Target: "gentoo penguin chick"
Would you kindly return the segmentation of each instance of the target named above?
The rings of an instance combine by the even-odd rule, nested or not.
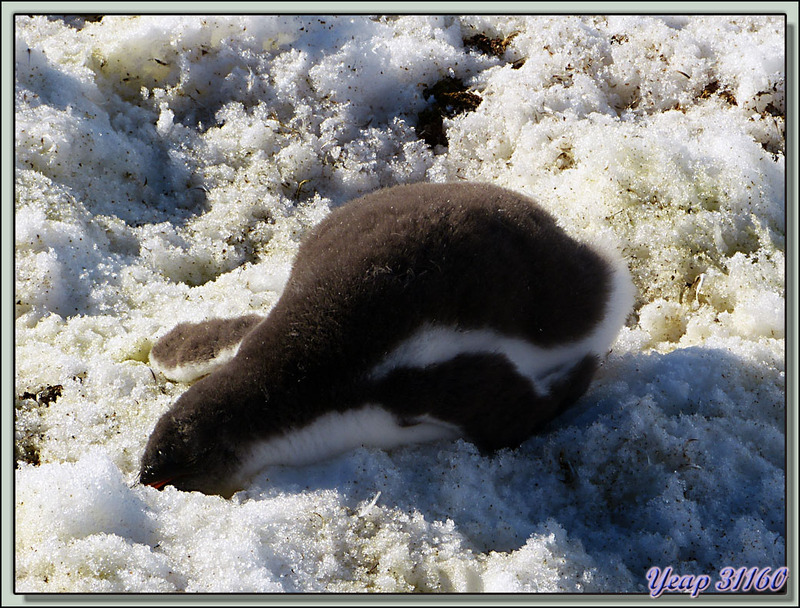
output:
[[[463,436],[485,451],[517,446],[584,394],[601,358],[606,354],[631,308],[633,289],[627,269],[611,254],[598,251],[568,236],[549,214],[531,200],[506,189],[477,183],[403,185],[377,191],[334,209],[302,242],[284,293],[266,318],[250,317],[179,326],[153,348],[153,357],[165,371],[189,380],[211,367],[214,371],[192,385],[156,423],[141,462],[140,481],[147,485],[230,495],[265,465],[305,464],[363,445],[389,448],[405,443]]]

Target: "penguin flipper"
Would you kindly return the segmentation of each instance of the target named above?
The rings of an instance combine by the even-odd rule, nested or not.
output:
[[[211,319],[198,323],[180,323],[156,342],[150,353],[150,364],[172,381],[191,382],[209,374],[232,359],[235,355],[241,342],[248,333],[264,319],[256,314],[226,319]]]
[[[412,367],[395,369],[376,382],[372,389],[372,398],[394,413],[403,427],[412,424],[423,416],[458,426],[469,440],[485,452],[492,452],[505,447],[514,448],[575,402],[584,393],[597,366],[597,358],[589,354],[565,370],[560,378],[552,380],[547,393],[540,394],[528,378],[522,376],[504,356],[496,354],[461,354],[448,361],[419,368]]]

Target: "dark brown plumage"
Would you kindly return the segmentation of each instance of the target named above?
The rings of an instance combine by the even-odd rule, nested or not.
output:
[[[284,292],[268,316],[245,334],[235,358],[187,390],[156,425],[142,457],[141,482],[159,487],[169,482],[179,488],[215,492],[236,475],[249,446],[302,428],[327,412],[352,410],[367,402],[378,403],[393,414],[400,425],[413,425],[422,414],[458,426],[469,439],[488,449],[515,446],[585,392],[601,353],[588,351],[563,364],[544,395],[500,352],[469,353],[422,367],[407,365],[380,375],[373,373],[377,365],[424,325],[452,328],[452,332],[479,331],[515,338],[537,349],[553,349],[585,339],[600,323],[608,320],[615,271],[604,257],[568,236],[544,210],[528,199],[510,191],[483,183],[401,185],[363,196],[331,212],[303,241]],[[624,316],[614,315],[615,335]],[[207,328],[218,333],[225,321]],[[247,322],[226,322],[247,329]]]

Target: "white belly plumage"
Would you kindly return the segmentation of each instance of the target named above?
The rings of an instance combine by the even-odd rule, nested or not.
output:
[[[421,416],[410,426],[401,426],[394,415],[378,405],[368,404],[361,407],[341,412],[329,412],[319,417],[309,424],[276,437],[254,444],[242,462],[240,473],[243,479],[250,477],[268,465],[283,465],[302,466],[334,456],[362,446],[390,449],[409,443],[422,443],[459,437],[460,433],[456,426],[427,416]]]

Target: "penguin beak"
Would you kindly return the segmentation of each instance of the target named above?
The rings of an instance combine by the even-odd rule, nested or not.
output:
[[[167,478],[162,480],[158,480],[145,484],[158,490],[161,490],[175,478],[173,477]]]

